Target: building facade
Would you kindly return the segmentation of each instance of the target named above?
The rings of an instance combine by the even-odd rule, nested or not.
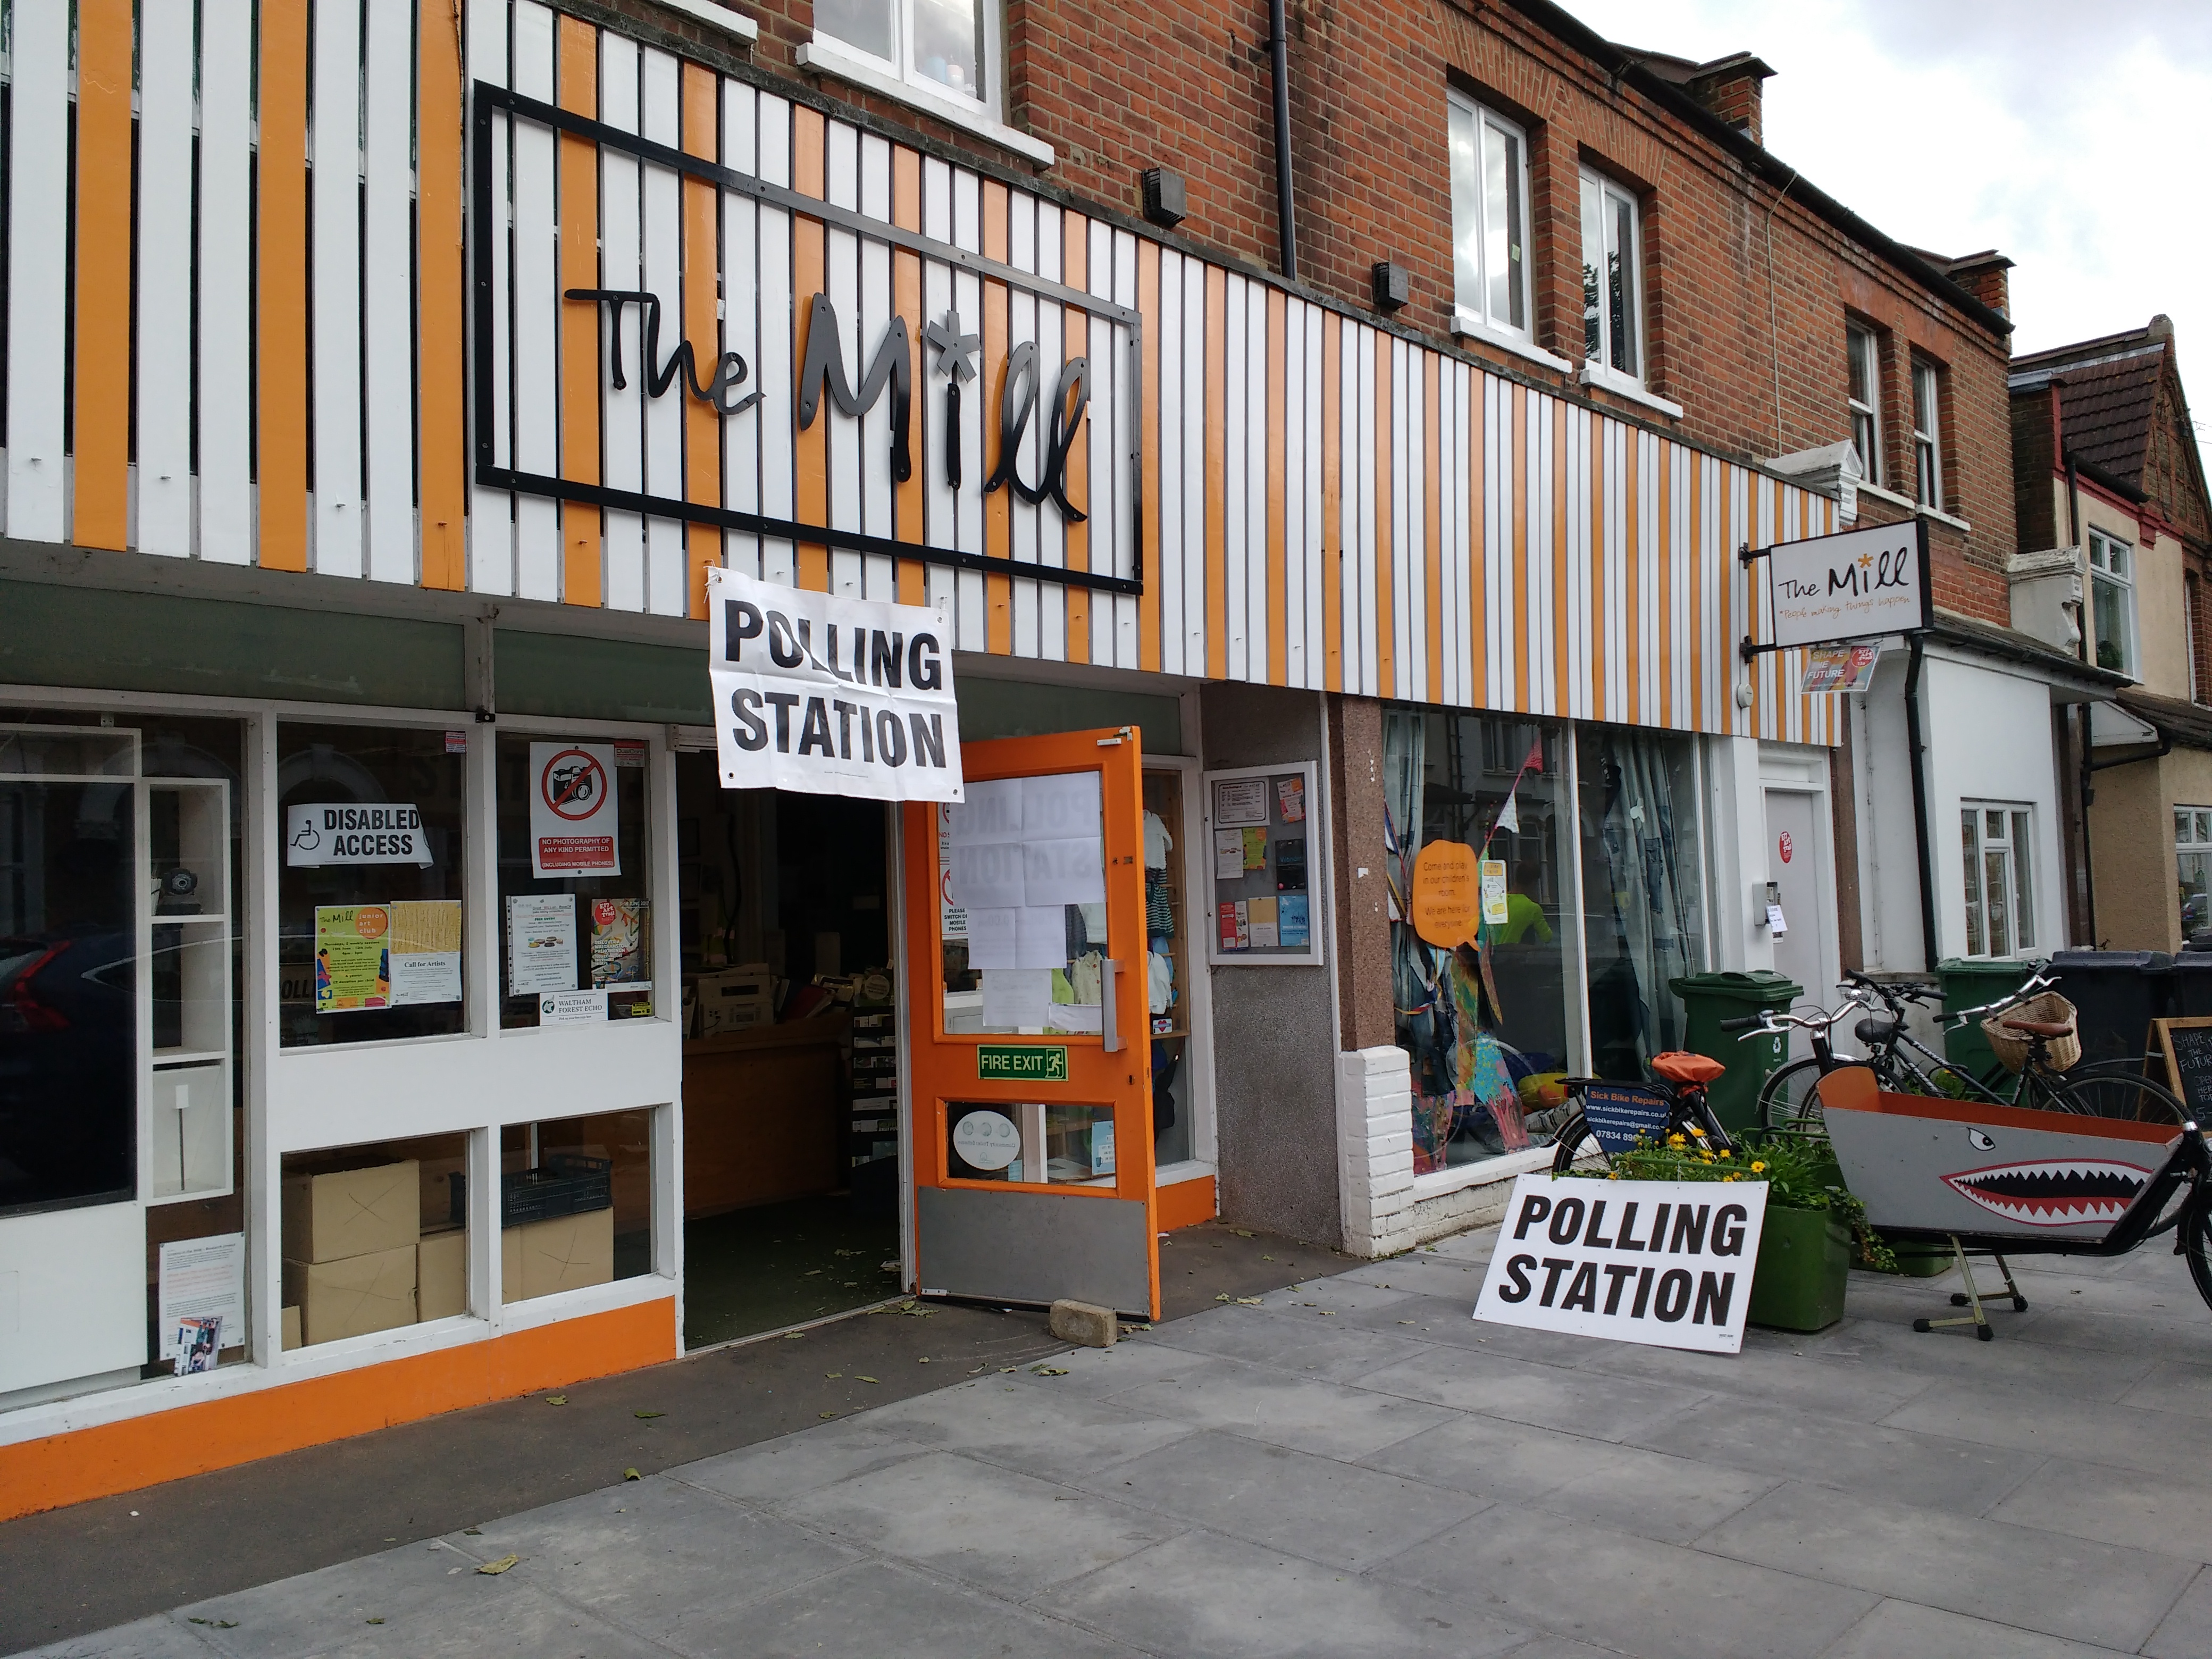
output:
[[[2205,836],[2212,833],[2212,738],[2203,586],[2212,542],[2212,515],[2168,319],[2160,315],[2144,327],[2017,358],[2011,379],[2020,517],[2025,542],[2057,550],[2021,573],[2046,635],[2122,681],[2116,696],[2096,706],[2075,757],[2087,845],[2077,860],[2079,936],[2110,948],[2179,951],[2212,926]]]
[[[2013,525],[2001,259],[1946,261],[1894,244],[1759,147],[1758,60],[1698,65],[1609,46],[1551,5],[1293,13],[1279,160],[1264,8],[1157,7],[1141,15],[919,0],[732,9],[702,0],[477,0],[339,14],[294,0],[202,0],[196,12],[54,0],[9,14],[4,520],[0,520],[1,1263],[18,1325],[0,1376],[0,1511],[18,1512],[697,1348],[903,1291],[1158,1305],[1157,1233],[1217,1213],[1373,1254],[1464,1223],[1534,1161],[1561,1074],[1630,1075],[1683,1036],[1679,975],[1777,965],[1815,992],[1946,893],[1968,915],[1964,860],[1905,879],[1887,841],[1916,793],[1872,763],[1891,714],[1928,704],[1945,776],[1974,764],[1978,697],[2012,697],[2047,748],[2060,656],[2009,630]],[[889,680],[950,675],[968,799],[955,808],[793,789],[722,790],[713,752],[739,734],[708,684],[710,571],[817,604],[902,605]],[[1926,523],[1939,637],[1889,653],[1863,700],[1802,692],[1803,653],[1777,651],[1751,550],[1894,517]],[[1425,848],[1470,845],[1497,871],[1498,910],[1463,957],[1423,942],[1407,920]],[[1012,899],[981,874],[1030,795],[1082,872]],[[1995,803],[2057,904],[2055,771],[1959,785]],[[796,763],[892,734],[825,696],[773,738]],[[802,1267],[764,1215],[858,1229]]]

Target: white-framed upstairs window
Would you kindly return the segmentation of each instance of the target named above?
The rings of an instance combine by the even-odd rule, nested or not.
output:
[[[2037,939],[2033,860],[2033,808],[2017,803],[1964,802],[1960,807],[1967,957],[2014,957],[2035,947]]]
[[[1873,330],[1856,323],[1847,323],[1848,398],[1852,439],[1863,468],[1863,482],[1879,488],[1887,483],[1882,461],[1881,374],[1878,338]]]
[[[1602,175],[1584,168],[1580,176],[1585,365],[1598,376],[1641,386],[1644,374],[1644,313],[1639,205],[1632,191]]]
[[[1940,427],[1940,374],[1936,365],[1916,358],[1911,364],[1914,464],[1917,503],[1942,512],[1943,508],[1942,439]]]
[[[2176,805],[2172,809],[2177,860],[2177,870],[2183,939],[2187,941],[2212,925],[2212,806]]]
[[[2102,668],[2138,678],[2137,623],[2134,549],[2130,544],[2093,528],[2087,533],[2093,636],[2095,664]]]
[[[797,49],[799,65],[909,103],[1018,152],[1038,165],[1050,166],[1055,158],[1051,145],[1004,124],[1000,35],[1004,0],[817,0],[813,9],[814,37]]]
[[[1455,313],[1479,331],[1494,331],[1527,339],[1530,313],[1526,231],[1529,222],[1526,136],[1520,127],[1455,92],[1448,93],[1449,144],[1452,198]]]

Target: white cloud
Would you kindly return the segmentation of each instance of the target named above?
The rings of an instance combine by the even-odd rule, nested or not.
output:
[[[1999,6],[1960,0],[1796,0],[1784,7],[1755,0],[1565,0],[1574,15],[1607,38],[1701,61],[1747,49],[1778,71],[1765,85],[1764,119],[1767,148],[1897,240],[1955,255],[1995,246],[2017,262],[2010,275],[2016,350],[2028,351],[2140,325],[2156,312],[2172,317],[2185,372],[2195,362],[2212,376],[2212,301],[2199,274],[2212,267],[2212,213],[2192,197],[2212,151],[2212,8],[2200,0],[2009,0]],[[2212,418],[2212,378],[2199,392],[2205,416]]]

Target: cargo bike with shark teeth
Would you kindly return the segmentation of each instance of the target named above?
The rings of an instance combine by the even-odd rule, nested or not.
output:
[[[2046,1086],[2067,1062],[2051,1051],[2075,1038],[2069,1006],[2063,1020],[2021,1018],[2028,1009],[1997,1013],[1984,1025],[2006,1064],[2021,1074],[2024,1105],[2002,1101],[1982,1088],[1924,1093],[1887,1090],[1875,1066],[1822,1056],[1816,1118],[1851,1192],[1866,1207],[1869,1221],[1893,1243],[1947,1248],[1966,1287],[1950,1300],[1971,1311],[1958,1318],[1914,1320],[1916,1332],[1970,1323],[1982,1341],[1994,1338],[1968,1257],[1992,1257],[2016,1312],[2027,1307],[2005,1258],[2018,1254],[2124,1255],[2164,1232],[2177,1231],[2176,1254],[2185,1255],[2198,1292],[2212,1306],[2212,1156],[2198,1127],[2165,1091],[2142,1084],[2128,1110],[2112,1111],[2095,1093]],[[1760,1028],[1817,1023],[1804,1017],[1768,1013]]]

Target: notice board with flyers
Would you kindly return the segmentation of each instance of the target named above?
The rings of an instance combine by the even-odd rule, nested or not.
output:
[[[1322,915],[1323,872],[1320,811],[1312,763],[1211,771],[1202,775],[1206,842],[1186,860],[1186,871],[1200,866],[1209,873],[1211,902],[1203,914],[1209,963],[1217,965],[1320,965],[1323,960]]]

